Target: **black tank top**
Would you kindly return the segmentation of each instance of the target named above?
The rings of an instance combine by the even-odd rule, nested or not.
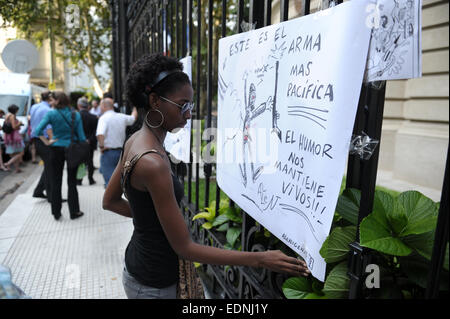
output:
[[[167,287],[177,282],[179,278],[179,271],[178,256],[169,244],[161,225],[155,210],[152,198],[148,192],[138,190],[132,187],[129,181],[134,165],[141,156],[147,153],[156,153],[161,156],[156,150],[151,150],[141,154],[130,161],[125,163],[125,168],[128,162],[128,173],[122,176],[122,186],[127,197],[132,211],[134,229],[133,234],[125,252],[125,264],[128,272],[139,282],[144,285],[156,288],[162,288]],[[183,187],[179,180],[172,174],[172,179],[175,196],[179,206],[184,194]]]

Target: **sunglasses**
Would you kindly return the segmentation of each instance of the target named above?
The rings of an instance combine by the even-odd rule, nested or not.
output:
[[[162,96],[158,96],[165,101],[175,105],[181,109],[181,113],[184,114],[187,110],[192,111],[194,107],[194,103],[192,102],[187,102],[182,105],[181,105],[170,100]]]

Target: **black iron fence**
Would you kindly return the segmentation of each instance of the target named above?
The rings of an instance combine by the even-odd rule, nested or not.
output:
[[[127,113],[131,111],[125,97],[124,85],[129,66],[145,53],[161,52],[179,58],[191,55],[193,64],[193,86],[195,93],[196,108],[192,119],[201,120],[205,117],[205,129],[212,127],[213,113],[216,109],[217,102],[214,96],[217,81],[215,73],[217,69],[217,44],[218,38],[241,32],[245,22],[257,28],[288,20],[289,0],[280,0],[280,21],[271,21],[272,13],[272,0],[249,0],[219,1],[207,0],[110,0],[112,12],[114,97],[120,106],[126,106]],[[204,265],[201,270],[206,274],[213,293],[222,298],[279,298],[283,296],[281,286],[286,277],[266,270],[243,267],[213,266]],[[204,203],[200,203],[200,163],[178,164],[178,174],[188,188],[182,209],[194,241],[223,248],[226,242],[223,233],[203,229],[198,221],[192,221],[193,216],[198,213],[202,204],[206,207],[210,205],[211,191],[215,192],[216,212],[219,208],[221,192],[218,186],[211,190],[214,164],[205,163],[203,167],[204,183]],[[385,97],[385,82],[363,84],[353,133],[359,135],[363,132],[380,141]],[[369,160],[363,160],[358,156],[350,154],[348,164],[346,186],[361,189],[361,202],[358,223],[372,211],[378,161],[378,147]],[[427,297],[437,297],[439,277],[448,240],[448,161],[447,166],[434,248],[428,284]],[[357,241],[351,244],[348,272],[350,279],[350,289],[349,298],[359,298],[361,294],[365,265],[369,263],[370,251],[360,246],[357,231]],[[242,251],[261,251],[272,248],[273,243],[261,241],[261,226],[248,215],[243,213],[241,237]],[[303,14],[307,15],[310,11],[310,1],[303,2]],[[192,153],[199,154],[200,143],[196,143],[196,148]]]

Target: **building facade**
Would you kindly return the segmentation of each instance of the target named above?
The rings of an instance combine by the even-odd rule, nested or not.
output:
[[[57,57],[57,53],[62,54],[64,49],[60,44],[51,44],[50,39],[45,39],[40,47],[37,48],[39,57],[37,66],[30,72],[30,83],[43,88],[48,88],[53,81],[54,90],[62,90],[68,94],[74,91],[91,91],[95,93],[93,86],[93,78],[86,67],[84,71],[74,74],[74,73],[69,61]],[[10,27],[6,28],[0,28],[0,54],[9,41],[20,38],[15,28]],[[105,65],[96,67],[97,73],[104,77],[110,76],[109,67]],[[10,72],[4,64],[0,58],[0,72]],[[35,94],[37,99],[39,94]]]
[[[423,0],[422,7],[422,77],[414,79],[387,81],[384,110],[384,115],[381,138],[377,184],[399,191],[414,189],[420,191],[434,200],[439,202],[443,182],[449,137],[449,1],[431,0]],[[304,8],[303,1],[289,1],[289,19],[302,15]],[[272,22],[280,21],[280,0],[274,0],[272,4]],[[326,6],[327,0],[311,0],[310,11],[314,13]]]

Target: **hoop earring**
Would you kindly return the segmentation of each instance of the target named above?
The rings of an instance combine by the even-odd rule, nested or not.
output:
[[[162,125],[164,121],[164,117],[161,111],[157,109],[156,110],[150,110],[146,115],[144,121],[147,126],[154,129],[158,128]],[[154,111],[160,113],[161,117],[161,121],[160,121],[159,125],[155,126],[150,124],[148,120],[148,115],[149,115],[151,111]]]

